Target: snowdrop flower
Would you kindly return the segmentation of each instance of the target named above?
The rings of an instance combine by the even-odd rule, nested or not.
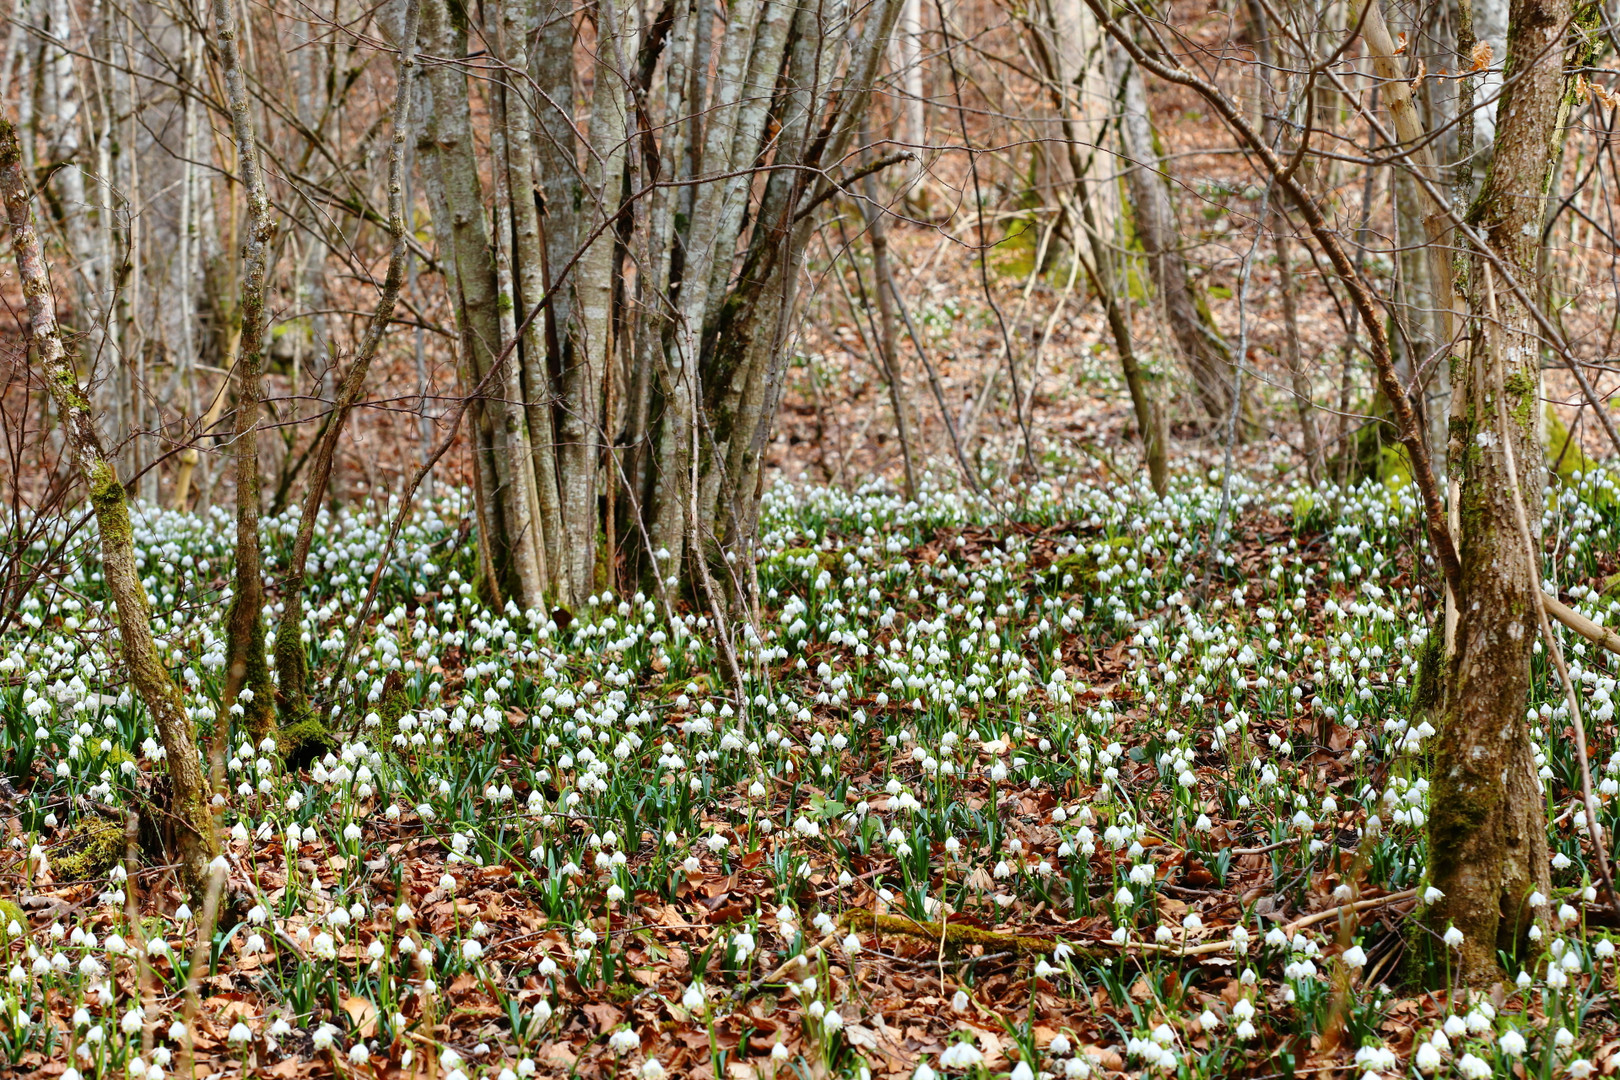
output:
[[[245,1043],[251,1041],[252,1037],[252,1031],[243,1023],[239,1021],[230,1029],[227,1038],[229,1042],[239,1044]]]
[[[1457,928],[1453,926],[1448,928],[1443,936],[1443,940],[1446,945],[1454,949],[1460,949],[1464,940],[1464,933]]]
[[[632,1028],[620,1028],[610,1037],[609,1044],[610,1049],[617,1055],[622,1055],[639,1048],[640,1044],[640,1037]]]
[[[1360,945],[1354,945],[1343,953],[1342,960],[1351,970],[1358,970],[1366,965],[1368,957]]]
[[[957,1042],[948,1047],[939,1057],[939,1064],[947,1069],[966,1070],[977,1068],[983,1061],[983,1055],[971,1042]]]
[[[1498,1046],[1504,1054],[1515,1057],[1522,1056],[1527,1048],[1526,1040],[1516,1029],[1509,1029],[1502,1034],[1498,1041]]]

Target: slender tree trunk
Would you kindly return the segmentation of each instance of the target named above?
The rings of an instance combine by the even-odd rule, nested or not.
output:
[[[390,259],[381,291],[362,343],[338,391],[334,415],[319,439],[287,572],[281,586],[283,609],[278,625],[275,650],[282,723],[294,722],[309,715],[307,650],[302,640],[302,599],[308,554],[321,505],[324,501],[337,446],[348,414],[362,393],[366,376],[393,313],[410,258],[405,221],[405,150],[416,61],[415,51],[421,0],[406,0],[403,30],[400,34],[387,186]]]
[[[1503,297],[1492,348],[1475,347],[1460,368],[1454,389],[1468,400],[1453,424],[1451,465],[1459,481],[1461,530],[1458,621],[1430,799],[1430,877],[1445,896],[1433,913],[1438,925],[1450,923],[1465,934],[1459,957],[1463,979],[1483,984],[1497,977],[1497,950],[1517,951],[1538,912],[1528,903],[1532,891],[1550,896],[1545,806],[1526,717],[1539,599],[1534,568],[1518,531],[1515,502],[1502,442],[1506,437],[1522,473],[1522,495],[1538,551],[1542,503],[1540,336],[1532,314],[1509,293]],[[1503,96],[1492,167],[1470,216],[1497,254],[1533,297],[1547,189],[1574,96],[1565,72],[1565,33],[1571,17],[1571,0],[1513,0],[1508,36],[1508,63],[1519,65]],[[1475,255],[1470,275],[1470,304],[1476,327],[1491,317],[1482,256]],[[1496,394],[1503,394],[1509,423],[1505,433],[1497,422]]]
[[[505,398],[505,442],[512,488],[506,541],[511,551],[519,598],[527,606],[538,606],[547,591],[547,569],[540,527],[540,509],[528,423],[528,411],[523,388],[521,346],[519,356],[508,359],[500,374],[501,396]],[[500,343],[512,343],[517,339],[516,300],[519,295],[514,278],[514,194],[511,183],[514,170],[507,143],[513,127],[507,105],[513,94],[504,70],[492,82],[490,97],[490,125],[491,171],[494,191],[494,247],[499,297]],[[498,4],[485,5],[485,39],[494,46],[496,58],[505,59],[504,19]]]
[[[236,541],[234,590],[228,618],[226,684],[221,699],[222,716],[241,698],[244,709],[241,722],[256,741],[269,731],[274,715],[273,689],[266,660],[263,613],[264,593],[259,533],[260,489],[257,429],[262,392],[263,345],[266,320],[265,300],[274,227],[268,195],[259,161],[246,78],[241,64],[234,0],[213,0],[213,18],[232,123],[238,170],[247,196],[248,224],[242,259],[240,295],[241,329],[236,358],[238,392],[234,430],[236,501]]]
[[[81,388],[57,324],[54,300],[38,234],[33,224],[29,192],[15,129],[0,117],[0,188],[12,232],[12,243],[29,318],[30,342],[50,393],[59,410],[70,459],[87,484],[100,535],[104,578],[117,612],[121,652],[135,690],[148,711],[163,747],[173,787],[172,813],[176,823],[176,842],[183,881],[195,897],[206,892],[210,863],[219,847],[194,728],[179,690],[162,659],[150,630],[150,606],[135,563],[132,530],[125,492],[106,453],[87,397]]]
[[[1297,307],[1297,289],[1291,265],[1290,244],[1283,231],[1287,220],[1278,215],[1273,219],[1276,225],[1275,246],[1279,277],[1279,290],[1283,312],[1285,361],[1289,370],[1292,394],[1300,422],[1303,447],[1309,480],[1313,486],[1320,482],[1322,474],[1322,453],[1311,383],[1305,364],[1300,340]]]
[[[877,331],[877,350],[881,359],[902,454],[906,497],[915,502],[918,490],[913,459],[912,441],[903,398],[897,342],[896,323],[892,298],[882,284],[889,276],[887,232],[883,217],[884,209],[877,201],[876,184],[872,175],[865,179],[866,197],[863,206],[873,252],[874,291],[877,295],[878,310]]]
[[[1054,0],[1042,9],[1043,20],[1033,37],[1046,82],[1064,130],[1065,157],[1079,212],[1066,199],[1062,202],[1074,230],[1074,257],[1084,263],[1078,232],[1084,231],[1092,258],[1085,268],[1103,307],[1132,402],[1151,482],[1155,492],[1163,496],[1168,486],[1167,433],[1163,408],[1155,393],[1150,375],[1143,371],[1136,355],[1130,322],[1116,288],[1112,255],[1099,227],[1094,186],[1090,181],[1093,161],[1081,156],[1082,146],[1096,153],[1105,129],[1091,114],[1093,96],[1106,85],[1104,66],[1107,56],[1090,9],[1078,0]]]
[[[1185,257],[1180,249],[1174,211],[1155,141],[1140,72],[1129,57],[1115,52],[1123,82],[1121,132],[1130,167],[1126,172],[1134,223],[1172,336],[1206,413],[1212,421],[1224,422],[1229,412],[1235,372],[1230,351],[1203,310],[1188,273]]]

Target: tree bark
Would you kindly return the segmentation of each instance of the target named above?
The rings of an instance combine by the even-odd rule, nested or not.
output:
[[[245,73],[241,64],[234,0],[213,0],[212,13],[230,112],[239,173],[247,196],[248,216],[246,239],[242,249],[240,299],[241,331],[236,355],[237,395],[234,435],[236,499],[236,536],[234,588],[228,617],[226,681],[220,704],[223,718],[241,697],[243,725],[256,741],[268,733],[274,718],[274,696],[266,657],[263,613],[264,593],[259,533],[260,485],[257,426],[262,395],[262,371],[266,292],[274,228],[269,199],[259,160]]]
[[[404,26],[400,38],[387,190],[390,259],[378,300],[363,339],[338,391],[332,419],[320,436],[288,568],[281,584],[283,610],[278,625],[275,648],[280,710],[285,725],[309,716],[307,651],[302,639],[302,598],[308,554],[320,508],[324,502],[337,446],[349,413],[362,393],[369,366],[377,352],[395,307],[410,258],[405,221],[405,141],[410,122],[410,101],[416,65],[415,51],[421,0],[406,0]]]
[[[1292,269],[1289,241],[1282,231],[1285,221],[1280,215],[1274,219],[1278,229],[1275,235],[1275,247],[1279,277],[1279,289],[1284,319],[1284,354],[1290,377],[1292,394],[1300,422],[1303,447],[1309,480],[1313,486],[1322,479],[1322,452],[1310,379],[1305,367],[1298,325],[1296,286]]]
[[[31,209],[16,130],[0,116],[0,187],[12,233],[12,243],[29,317],[30,341],[51,396],[60,411],[64,436],[73,465],[87,483],[101,541],[104,580],[115,604],[122,656],[136,692],[156,727],[172,780],[178,854],[183,882],[197,898],[207,890],[209,864],[219,850],[209,799],[209,792],[192,722],[185,709],[182,697],[158,651],[150,627],[150,605],[136,565],[126,494],[106,453],[87,397],[80,386],[57,323],[53,295]]]
[[[1119,56],[1123,82],[1121,133],[1130,166],[1126,174],[1134,223],[1170,330],[1203,408],[1212,421],[1224,422],[1230,410],[1234,379],[1233,361],[1225,342],[1201,309],[1179,242],[1174,210],[1154,140],[1152,125],[1140,72],[1128,57]]]
[[[1533,891],[1550,896],[1547,834],[1543,798],[1526,716],[1539,598],[1534,565],[1518,533],[1514,487],[1509,477],[1503,437],[1520,465],[1526,517],[1539,551],[1544,468],[1540,434],[1540,336],[1533,313],[1510,293],[1501,304],[1494,348],[1474,347],[1452,384],[1467,400],[1452,421],[1450,462],[1460,490],[1460,580],[1455,654],[1451,659],[1433,783],[1429,825],[1432,881],[1446,894],[1432,915],[1439,927],[1449,923],[1465,934],[1459,957],[1463,979],[1481,985],[1498,977],[1497,949],[1517,950],[1538,912],[1528,902]],[[1565,31],[1572,14],[1571,0],[1513,0],[1508,33],[1508,65],[1516,69],[1502,103],[1492,166],[1469,220],[1514,276],[1534,295],[1547,188],[1567,121],[1573,91],[1565,72]],[[1490,318],[1482,253],[1474,252],[1469,301],[1476,328]],[[1497,422],[1499,392],[1510,420],[1505,433]]]

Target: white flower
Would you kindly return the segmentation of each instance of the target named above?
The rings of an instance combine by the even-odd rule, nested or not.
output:
[[[687,987],[682,998],[682,1005],[690,1012],[696,1012],[703,1009],[707,1003],[703,988],[698,983],[694,982]]]
[[[1466,1053],[1457,1063],[1458,1070],[1465,1080],[1487,1080],[1492,1074],[1492,1067],[1482,1059],[1470,1053]]]
[[[370,1055],[370,1051],[364,1042],[358,1042],[351,1047],[348,1052],[348,1056],[351,1061],[356,1064],[362,1064],[366,1062]]]
[[[647,1059],[640,1068],[639,1073],[641,1080],[663,1080],[667,1074],[665,1068],[655,1056]]]
[[[640,1037],[632,1028],[622,1028],[614,1032],[609,1041],[609,1047],[615,1054],[622,1055],[639,1048],[640,1044]]]
[[[230,1029],[227,1037],[229,1042],[236,1043],[245,1043],[251,1041],[252,1037],[252,1031],[243,1023],[239,1021]]]
[[[1504,1054],[1511,1056],[1522,1056],[1525,1052],[1527,1047],[1526,1040],[1517,1030],[1509,1029],[1500,1036],[1498,1043],[1499,1047]]]
[[[951,1045],[939,1056],[939,1064],[946,1069],[967,1070],[977,1068],[983,1061],[983,1055],[971,1042],[959,1042]]]
[[[1418,1048],[1413,1060],[1415,1066],[1421,1073],[1428,1074],[1434,1072],[1440,1065],[1442,1060],[1439,1051],[1432,1043],[1424,1042]]]
[[[1451,948],[1458,949],[1462,946],[1464,939],[1464,935],[1462,931],[1453,926],[1448,928],[1443,937],[1444,943]]]
[[[1354,970],[1359,969],[1365,966],[1368,958],[1364,950],[1358,945],[1354,945],[1343,953],[1342,960],[1348,967]]]

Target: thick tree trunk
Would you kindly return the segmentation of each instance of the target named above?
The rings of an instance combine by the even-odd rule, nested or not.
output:
[[[467,77],[463,68],[447,63],[432,66],[424,83],[432,94],[422,113],[425,126],[417,142],[451,301],[457,319],[461,388],[465,394],[480,386],[502,348],[499,289],[475,151]],[[516,502],[521,493],[513,482],[514,457],[509,442],[507,402],[503,384],[499,384],[470,411],[475,493],[486,599],[499,603],[511,595],[527,604],[539,600],[517,596],[520,588],[511,545],[512,527],[520,518]],[[451,13],[445,0],[423,0],[421,20],[424,51],[442,57],[464,57],[467,46],[467,25]]]
[[[615,231],[598,227],[618,209],[625,160],[630,78],[627,58],[636,55],[628,0],[598,0],[596,61],[589,132],[590,155],[585,172],[586,208],[576,222],[575,240],[595,232],[572,273],[577,309],[574,335],[561,376],[562,397],[559,430],[560,500],[565,534],[562,566],[556,575],[563,602],[577,605],[594,591],[598,544],[598,477],[603,447],[602,384],[612,357],[612,310]]]
[[[179,690],[157,650],[150,627],[150,606],[136,566],[126,494],[105,452],[87,396],[80,387],[56,320],[55,305],[38,235],[32,220],[29,192],[15,129],[0,117],[0,194],[4,200],[29,318],[30,342],[50,393],[61,414],[63,431],[73,465],[87,483],[100,534],[104,579],[115,604],[122,655],[135,690],[147,710],[161,740],[173,787],[171,811],[176,823],[177,847],[183,881],[196,897],[206,892],[210,862],[219,849],[210,806],[208,784],[197,747],[196,734]]]
[[[1527,520],[1539,543],[1543,481],[1540,417],[1540,337],[1532,314],[1504,289],[1491,349],[1477,346],[1454,380],[1454,391],[1467,396],[1451,431],[1451,470],[1460,484],[1461,570],[1456,637],[1430,799],[1431,879],[1445,894],[1433,917],[1464,932],[1460,964],[1466,980],[1481,984],[1497,977],[1497,950],[1517,950],[1537,913],[1528,902],[1531,892],[1551,895],[1544,802],[1526,719],[1532,649],[1537,627],[1535,573],[1519,532],[1502,439],[1508,439],[1521,472]],[[1492,167],[1470,217],[1508,268],[1533,297],[1547,187],[1569,112],[1572,91],[1565,73],[1564,33],[1571,17],[1571,0],[1513,0],[1508,62],[1521,64],[1503,99]],[[1483,259],[1476,255],[1471,271],[1470,304],[1476,327],[1490,320]],[[1506,432],[1497,421],[1499,392],[1509,418]]]
[[[523,314],[546,293],[547,284],[545,244],[535,197],[539,156],[534,145],[538,114],[551,108],[545,101],[534,103],[532,88],[522,79],[507,79],[507,125],[506,135],[513,230],[512,252],[516,285],[515,309]],[[522,337],[519,370],[527,417],[542,555],[546,572],[546,589],[554,589],[554,577],[564,564],[562,511],[558,483],[554,409],[555,394],[548,361],[547,318],[533,319]],[[510,71],[527,72],[526,24],[539,18],[537,0],[503,0],[503,39]]]

